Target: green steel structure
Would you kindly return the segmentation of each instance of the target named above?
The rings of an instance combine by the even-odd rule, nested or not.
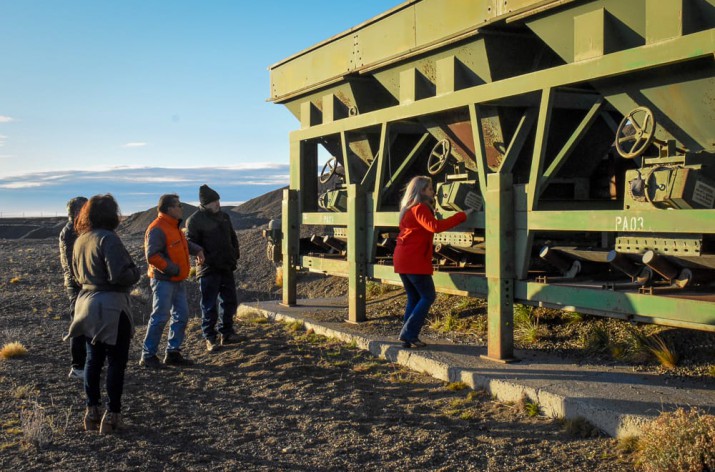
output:
[[[715,0],[412,0],[270,67],[271,101],[285,105],[301,123],[290,135],[290,188],[284,194],[281,230],[275,228],[268,239],[276,261],[282,258],[284,304],[296,304],[296,271],[307,270],[349,277],[349,321],[365,320],[365,281],[400,282],[391,265],[401,191],[412,176],[430,174],[437,188],[436,211],[444,216],[469,206],[477,209],[461,227],[435,237],[435,284],[440,292],[488,298],[488,357],[504,361],[513,357],[513,303],[520,303],[715,332]]]

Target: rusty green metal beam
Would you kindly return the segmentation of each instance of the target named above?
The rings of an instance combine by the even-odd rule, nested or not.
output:
[[[291,140],[313,139],[321,136],[339,133],[342,130],[357,130],[387,122],[412,119],[418,117],[466,107],[470,104],[478,104],[513,96],[540,91],[546,88],[556,88],[611,77],[616,77],[704,58],[712,59],[715,52],[715,30],[707,30],[660,43],[634,48],[609,54],[590,60],[572,63],[461,90],[443,96],[426,98],[406,105],[391,107],[355,116],[348,120],[341,120],[291,132]]]

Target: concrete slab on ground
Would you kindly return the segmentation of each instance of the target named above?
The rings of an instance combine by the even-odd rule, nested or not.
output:
[[[671,411],[679,407],[697,407],[711,414],[715,413],[715,390],[711,381],[672,378],[647,372],[637,372],[630,366],[614,366],[582,365],[540,352],[524,350],[514,352],[521,362],[510,364],[498,363],[479,357],[486,354],[486,347],[451,343],[447,341],[433,341],[424,349],[404,349],[395,337],[390,338],[367,334],[357,325],[344,322],[318,321],[310,316],[325,311],[348,310],[344,299],[312,299],[298,301],[298,306],[286,307],[274,301],[241,304],[239,314],[253,311],[271,319],[282,321],[300,321],[319,334],[356,344],[374,355],[449,382],[463,381],[472,388],[486,390],[503,401],[518,401],[525,395],[538,402],[544,414],[551,417],[570,418],[582,417],[611,436],[621,437],[639,433],[642,425],[658,416],[661,411]]]

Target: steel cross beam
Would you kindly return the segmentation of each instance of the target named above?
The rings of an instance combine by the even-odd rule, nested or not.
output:
[[[409,103],[378,110],[349,118],[293,131],[290,140],[307,140],[338,133],[342,130],[358,130],[383,123],[404,120],[465,107],[472,103],[478,104],[539,91],[548,88],[557,88],[609,77],[614,77],[708,57],[713,58],[715,53],[715,30],[707,30],[657,43],[612,53],[596,58],[554,67],[548,69],[459,90],[449,94],[427,98]]]

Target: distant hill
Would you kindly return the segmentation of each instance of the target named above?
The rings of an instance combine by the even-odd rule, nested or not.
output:
[[[282,196],[284,187],[249,200],[236,207],[221,207],[230,217],[235,230],[255,228],[265,225],[272,219],[280,219],[281,213]],[[10,218],[0,219],[0,239],[32,239],[57,238],[66,221],[65,217],[47,217],[43,218]],[[157,216],[157,210],[155,206],[144,211],[134,213],[123,219],[117,231],[123,235],[143,235],[149,225]],[[182,202],[184,221],[199,209],[195,206]]]
[[[156,206],[142,212],[135,213],[123,220],[118,229],[119,234],[128,234],[132,235],[143,234],[151,222],[157,217],[158,214]],[[197,207],[186,203],[182,203],[183,207],[183,213],[184,221],[198,209]]]
[[[247,201],[240,205],[235,207],[230,211],[233,224],[236,229],[244,229],[267,224],[270,219],[280,219],[281,215],[281,210],[283,190],[288,187],[283,187]]]
[[[246,229],[266,225],[270,219],[280,218],[283,187],[252,199],[236,207],[221,207],[230,217],[235,230]],[[144,211],[132,214],[123,221],[118,229],[119,234],[134,235],[144,234],[148,226],[157,217],[157,209],[154,207]],[[183,211],[184,221],[199,208],[183,202]]]
[[[67,220],[66,217],[41,217],[39,218],[6,218],[0,219],[0,239],[33,239],[56,238],[58,237]]]

